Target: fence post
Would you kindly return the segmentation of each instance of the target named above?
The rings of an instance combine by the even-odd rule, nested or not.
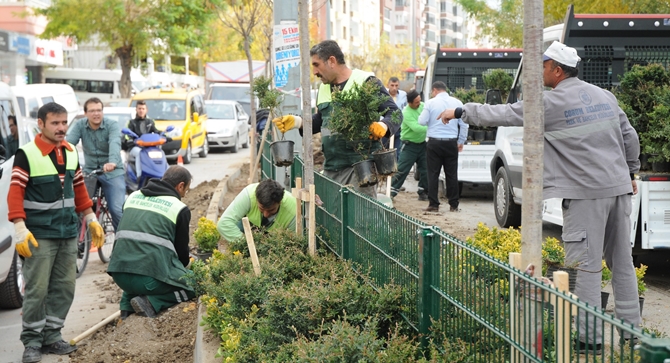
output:
[[[642,339],[641,344],[640,350],[641,362],[648,363],[665,363],[670,362],[670,339],[666,338],[661,339],[657,338],[652,339]]]
[[[420,235],[419,244],[419,299],[418,303],[419,323],[419,330],[421,342],[421,346],[425,349],[428,345],[428,336],[431,325],[431,316],[433,312],[432,289],[434,275],[432,270],[437,267],[431,263],[432,256],[439,253],[439,247],[437,252],[434,247],[438,245],[440,239],[435,234],[430,227],[423,227]]]
[[[337,217],[339,217],[341,222],[341,248],[342,258],[346,260],[352,260],[354,256],[355,250],[355,245],[351,242],[349,237],[348,228],[350,224],[349,217],[348,208],[350,192],[347,187],[343,187],[340,189],[341,193],[341,215]]]

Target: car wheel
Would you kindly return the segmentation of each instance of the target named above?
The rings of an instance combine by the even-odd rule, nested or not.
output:
[[[247,134],[247,137],[245,139],[245,143],[242,144],[242,148],[249,148],[250,142],[250,134]]]
[[[0,285],[0,308],[9,309],[21,308],[23,301],[25,289],[25,283],[22,272],[22,261],[16,252],[14,252],[12,263],[7,279]]]
[[[189,140],[183,161],[184,164],[190,164],[192,159],[192,150],[191,143]]]
[[[207,141],[206,137],[202,148],[202,149],[198,154],[199,157],[203,158],[207,157],[209,149],[208,139]]]
[[[239,138],[239,134],[237,134],[235,139],[233,147],[231,149],[231,153],[237,153],[239,149],[239,145],[240,143]]]
[[[511,185],[508,175],[505,168],[501,166],[496,174],[494,185],[494,209],[496,218],[499,225],[504,228],[513,227],[518,227],[521,223],[521,206],[516,204],[513,199]]]

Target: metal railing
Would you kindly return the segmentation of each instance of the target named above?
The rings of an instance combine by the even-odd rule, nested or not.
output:
[[[431,343],[440,345],[442,350],[451,343],[465,345],[469,362],[670,362],[670,339],[660,339],[605,312],[599,307],[590,306],[568,292],[566,272],[555,273],[556,278],[564,278],[565,284],[560,283],[561,289],[530,276],[506,262],[498,260],[465,242],[357,192],[351,186],[343,186],[319,173],[314,173],[315,188],[323,203],[316,211],[317,239],[320,246],[343,258],[354,262],[358,269],[370,275],[374,284],[380,285],[392,283],[403,287],[404,320],[427,345],[429,335],[436,339]],[[302,175],[302,161],[297,157],[291,169],[293,175]],[[263,161],[272,166],[271,159],[264,156]],[[639,343],[637,351],[630,342]]]

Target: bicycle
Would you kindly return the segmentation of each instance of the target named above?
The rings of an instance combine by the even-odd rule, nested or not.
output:
[[[102,262],[106,263],[110,261],[115,239],[115,231],[112,222],[111,214],[107,206],[107,202],[100,184],[96,179],[105,172],[101,168],[88,174],[84,174],[84,179],[90,182],[92,178],[96,178],[94,190],[91,199],[93,202],[93,210],[105,234],[105,240],[103,246],[98,249],[98,254]],[[90,252],[92,241],[91,236],[83,214],[79,220],[78,250],[77,257],[77,267],[76,278],[80,277],[83,273],[87,264]]]

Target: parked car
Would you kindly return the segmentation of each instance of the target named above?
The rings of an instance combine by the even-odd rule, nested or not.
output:
[[[207,127],[207,137],[210,148],[222,148],[227,149],[234,153],[238,151],[240,147],[245,148],[249,148],[249,117],[239,103],[235,101],[219,100],[205,100],[208,114]]]

